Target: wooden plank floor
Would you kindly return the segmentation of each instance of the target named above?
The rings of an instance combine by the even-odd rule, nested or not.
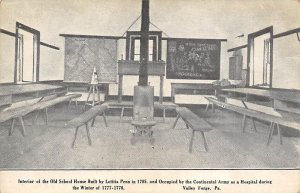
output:
[[[196,110],[199,115],[206,118],[216,129],[206,133],[206,137],[210,152],[205,152],[200,134],[196,134],[194,140],[193,153],[188,153],[188,146],[192,131],[185,129],[185,125],[181,119],[174,130],[170,129],[176,117],[169,117],[164,124],[161,117],[155,118],[159,123],[153,127],[155,141],[153,145],[147,142],[137,142],[136,145],[131,145],[130,140],[132,136],[129,130],[133,128],[130,123],[130,117],[124,117],[125,123],[119,123],[119,116],[108,116],[107,119],[109,127],[105,127],[102,117],[97,117],[95,124],[91,129],[92,146],[88,145],[85,128],[80,128],[74,150],[70,147],[75,132],[74,128],[64,126],[66,122],[81,113],[73,108],[69,111],[63,106],[57,106],[49,110],[49,123],[47,127],[41,115],[38,120],[37,125],[32,125],[32,115],[27,116],[25,122],[28,135],[24,138],[19,131],[17,124],[12,136],[8,136],[9,123],[1,124],[0,135],[0,168],[26,169],[33,168],[66,168],[70,169],[87,168],[300,168],[300,138],[294,137],[284,137],[283,145],[279,144],[277,136],[274,136],[270,145],[266,146],[268,134],[268,127],[263,123],[256,123],[258,134],[250,129],[250,120],[245,133],[242,133],[241,126],[242,116],[228,111],[218,110],[214,114],[210,111],[204,115],[204,109]]]

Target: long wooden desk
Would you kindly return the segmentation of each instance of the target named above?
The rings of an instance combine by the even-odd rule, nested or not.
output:
[[[51,94],[56,94],[60,91],[64,89],[64,87],[62,86],[51,85],[45,84],[20,84],[16,85],[6,85],[0,86],[0,106],[3,105],[18,101],[23,99],[18,99],[18,96],[22,95],[26,95],[27,98],[30,98],[39,97]],[[32,95],[28,97],[27,95]],[[19,97],[22,98],[22,97],[23,96]]]
[[[108,101],[104,103],[107,104],[108,104],[109,108],[121,108],[120,122],[121,120],[122,122],[124,113],[125,108],[130,109],[134,108],[133,107],[133,101],[124,101],[120,102],[114,101]],[[166,115],[166,111],[167,109],[171,109],[175,110],[178,105],[175,104],[171,102],[165,102],[161,103],[157,102],[154,102],[154,108],[159,109],[161,109],[163,112],[163,121],[165,122]]]
[[[219,101],[219,100],[207,97],[207,101],[208,100],[221,107],[224,108],[246,115],[250,117],[255,117],[255,118],[271,122],[274,122],[279,124],[282,125],[300,130],[300,120],[296,117],[288,116],[284,116],[284,115],[281,117],[276,116],[263,112],[257,111],[250,109],[248,109],[234,105],[226,103],[226,102]]]
[[[265,89],[245,88],[236,88],[232,89],[222,89],[222,91],[228,93],[229,97],[235,94],[236,93],[242,94],[246,96],[246,100],[250,98],[250,96],[258,96],[268,98],[272,100],[273,104],[272,106],[276,109],[282,110],[295,113],[300,114],[300,107],[299,109],[300,101],[300,91],[298,90],[269,90]]]
[[[178,94],[189,94],[196,95],[194,94],[201,95],[215,95],[215,89],[213,85],[214,84],[208,83],[171,83],[171,96],[172,102],[175,102],[175,95]]]

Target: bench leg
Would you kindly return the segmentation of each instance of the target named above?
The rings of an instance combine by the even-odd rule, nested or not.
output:
[[[179,118],[180,118],[180,115],[178,114],[174,123],[172,127],[172,129],[174,129],[177,123]]]
[[[36,122],[40,113],[40,110],[37,110],[37,112],[33,122],[35,126],[35,124]]]
[[[12,121],[11,127],[9,131],[9,136],[11,136],[14,128],[15,118],[13,118]]]
[[[254,131],[257,132],[256,126],[254,120],[253,116],[251,119],[252,125]]]
[[[19,117],[19,119],[21,123],[22,127],[21,126],[22,130],[22,134],[25,138],[26,133],[25,128],[23,117]]]
[[[48,124],[48,108],[46,106],[45,111],[45,122],[47,126]]]
[[[78,102],[76,98],[75,100],[75,107],[77,111],[78,109]]]
[[[208,152],[208,147],[205,136],[203,131],[201,131],[201,133],[204,143],[205,151]]]
[[[165,123],[166,113],[166,109],[164,107],[163,109],[163,123]]]
[[[193,152],[192,151],[192,147],[194,138],[195,130],[194,131],[193,129],[192,134],[190,141],[189,148],[189,153]]]
[[[270,130],[268,139],[267,144],[268,145],[269,145],[272,139],[272,137],[274,130],[274,124],[273,121],[270,125]]]
[[[72,144],[72,148],[74,148],[74,146],[76,139],[79,127],[76,127],[75,134]]]
[[[89,145],[91,146],[92,144],[90,136],[89,127],[87,122],[86,125],[85,123],[86,129],[88,140]]]
[[[68,105],[68,112],[70,110],[71,102],[72,104],[72,99],[70,99]]]
[[[213,102],[212,104],[212,111],[214,114],[215,110],[215,106]]]
[[[103,110],[103,114],[102,114],[104,122],[106,127],[108,127],[107,120],[106,119],[106,115],[104,111]]]
[[[242,125],[242,129],[243,133],[245,132],[246,122],[246,115],[243,115]]]
[[[96,117],[94,117],[91,124],[91,127],[93,127],[95,122]]]
[[[278,123],[276,124],[277,126],[279,139],[280,141],[281,146],[282,144],[282,132],[281,128],[280,128]]]

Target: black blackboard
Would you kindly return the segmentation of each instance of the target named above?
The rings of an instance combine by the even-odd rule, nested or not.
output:
[[[167,46],[167,68],[166,79],[194,79],[211,80],[215,80],[220,79],[220,40],[202,39],[179,39],[176,38],[172,39],[168,39]]]

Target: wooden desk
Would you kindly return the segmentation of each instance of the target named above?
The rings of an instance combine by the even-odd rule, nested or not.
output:
[[[130,109],[134,108],[133,107],[133,102],[131,101],[124,101],[120,102],[114,101],[107,101],[109,102],[105,102],[105,104],[108,104],[109,108],[121,108],[120,123],[123,119],[123,117],[125,108]],[[166,112],[167,109],[171,109],[175,110],[178,105],[175,104],[171,102],[165,102],[161,103],[157,102],[154,102],[154,108],[163,110],[163,122],[165,122]]]
[[[119,78],[118,91],[118,103],[122,102],[123,88],[123,76],[126,75],[139,75],[139,69],[140,63],[139,61],[123,60],[119,60],[118,63],[118,74]],[[163,101],[163,93],[165,70],[165,62],[163,61],[148,61],[147,68],[148,68],[148,72],[147,72],[149,76],[158,76],[161,78],[160,79],[159,102],[162,103]]]
[[[171,83],[171,98],[173,103],[175,100],[175,95],[177,94],[181,94],[204,95],[215,95],[215,89],[213,85],[214,84],[204,83]]]
[[[271,105],[276,109],[277,109],[300,114],[300,107],[299,109],[300,101],[300,91],[296,90],[268,90],[264,89],[246,88],[236,88],[232,89],[223,89],[221,90],[229,94],[227,96],[231,96],[237,93],[245,95],[247,100],[252,96],[258,96],[267,98],[271,99],[273,104]]]
[[[44,96],[57,93],[64,89],[64,87],[60,86],[44,84],[20,84],[18,85],[10,85],[0,86],[0,105],[11,104],[9,103],[20,101],[24,99],[33,98]]]

